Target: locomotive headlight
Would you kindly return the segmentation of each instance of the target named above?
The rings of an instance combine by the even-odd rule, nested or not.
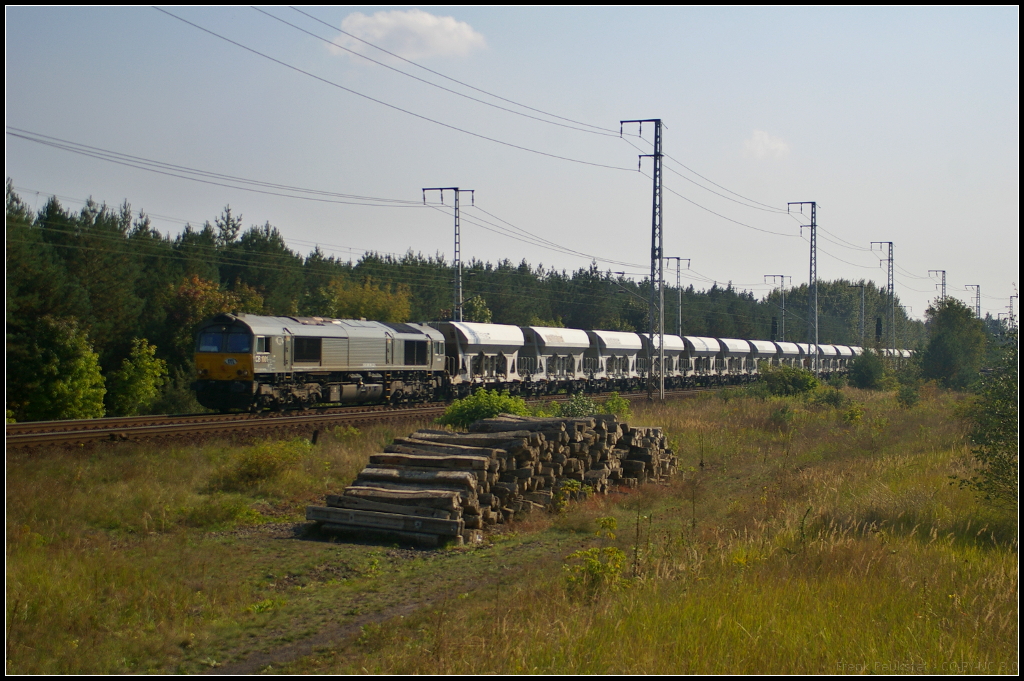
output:
[[[240,369],[236,372],[238,376],[246,376],[250,373],[245,369]]]

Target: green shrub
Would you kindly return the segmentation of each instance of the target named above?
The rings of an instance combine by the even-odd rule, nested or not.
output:
[[[1018,349],[1018,337],[1014,332],[1010,337],[1010,342],[1002,351],[1003,356],[996,367],[982,379],[977,398],[969,402],[961,414],[971,422],[970,438],[973,445],[972,450],[977,468],[974,477],[959,480],[962,487],[970,487],[991,503],[1016,507],[1019,490]]]
[[[883,364],[880,357],[868,348],[861,355],[855,358],[849,365],[849,383],[855,387],[863,389],[880,389],[884,371]]]
[[[785,402],[771,412],[768,418],[768,425],[773,428],[783,432],[788,430],[795,416],[796,412],[787,402]]]
[[[599,406],[593,399],[582,393],[576,393],[571,395],[568,401],[560,405],[561,416],[575,418],[592,416],[599,413]]]
[[[578,418],[592,416],[599,414],[612,414],[621,418],[630,418],[632,414],[629,400],[620,396],[618,392],[612,392],[607,399],[600,403],[594,399],[582,393],[572,394],[567,402],[549,402],[530,409],[529,415],[540,417],[557,417]]]
[[[908,409],[913,407],[919,402],[920,398],[918,390],[914,385],[902,385],[897,394],[897,402],[903,407]]]
[[[7,343],[7,408],[16,420],[25,421],[98,418],[104,416],[105,381],[101,371],[98,354],[93,350],[86,330],[74,319],[60,319],[46,315],[23,331],[8,330]]]
[[[237,494],[229,494],[216,493],[208,495],[204,495],[196,505],[181,509],[180,514],[182,522],[187,526],[206,529],[212,529],[230,526],[237,523],[254,524],[265,522],[263,516],[251,508],[245,498]]]
[[[531,414],[523,398],[511,396],[506,390],[502,392],[480,388],[471,396],[454,401],[437,421],[441,424],[464,428],[479,420],[493,417],[501,413],[507,413],[526,416]]]
[[[796,395],[814,390],[819,384],[818,379],[809,371],[802,369],[780,365],[765,368],[761,375],[769,393],[778,396]]]
[[[809,395],[809,402],[814,406],[833,408],[840,408],[846,405],[848,400],[838,388],[827,386],[820,386]]]
[[[727,387],[719,389],[715,394],[718,398],[727,403],[732,400],[746,396],[745,389],[740,387]]]
[[[630,418],[632,415],[631,408],[631,404],[629,400],[620,396],[618,392],[612,392],[606,400],[601,404],[599,413],[612,414],[621,418]]]
[[[614,591],[624,585],[625,581],[622,576],[622,571],[626,561],[626,554],[618,548],[613,547],[595,548],[576,551],[569,555],[563,568],[568,589],[572,595],[590,599],[596,598],[601,591]]]
[[[764,401],[768,399],[771,395],[770,389],[765,381],[761,380],[747,386],[744,390],[746,396]]]
[[[217,470],[212,477],[209,488],[212,490],[245,492],[258,488],[262,483],[274,479],[287,469],[295,467],[312,451],[313,445],[306,439],[297,439],[289,441],[260,443],[244,449]]]
[[[852,403],[844,412],[842,416],[844,423],[853,424],[860,422],[865,412],[864,407],[857,403]]]

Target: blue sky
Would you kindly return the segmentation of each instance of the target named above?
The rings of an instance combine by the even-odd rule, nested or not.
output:
[[[491,261],[506,258],[571,270],[591,263],[640,278],[649,269],[651,184],[637,169],[638,153],[650,153],[649,136],[618,138],[620,119],[661,118],[665,124],[665,254],[692,258],[687,280],[699,288],[728,281],[763,296],[765,274],[787,274],[796,285],[808,280],[808,247],[799,220],[780,212],[789,201],[819,201],[819,277],[885,280],[870,241],[895,242],[898,294],[918,318],[937,293],[927,270],[946,269],[949,294],[974,302],[965,284],[981,284],[983,311],[1004,312],[1018,275],[1019,77],[1018,8],[444,8],[301,8],[328,26],[287,7],[264,11],[324,38],[440,85],[545,121],[529,119],[437,89],[352,55],[250,8],[164,8],[173,14],[290,65],[292,70],[150,8],[20,8],[6,9],[6,124],[11,127],[180,166],[314,190],[418,202],[424,186],[473,188],[480,210],[464,210],[463,255]],[[270,222],[303,254],[316,244],[347,259],[368,250],[452,255],[452,216],[436,208],[351,205],[273,196],[154,174],[6,136],[6,174],[31,205],[54,193],[75,209],[85,197],[145,209],[165,233],[215,217],[227,203],[250,224]],[[340,27],[438,72],[516,103],[511,104],[370,49],[339,32]],[[438,122],[542,153],[532,153],[451,129],[342,90],[346,88]],[[494,216],[534,235],[510,234]],[[615,168],[559,160],[550,154]],[[559,246],[542,249],[536,236]]]

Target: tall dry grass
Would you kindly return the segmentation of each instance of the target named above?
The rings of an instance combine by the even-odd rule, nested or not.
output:
[[[366,431],[340,430],[325,434],[315,447],[305,440],[175,447],[128,445],[71,451],[8,452],[6,513],[7,557],[7,673],[115,673],[166,669],[201,640],[216,636],[211,630],[251,616],[261,589],[245,559],[218,538],[219,533],[275,521],[302,521],[306,505],[349,483],[375,451],[397,434],[391,427],[378,427]]]
[[[844,391],[861,409],[850,418],[850,403],[834,409],[790,399],[764,401],[732,395],[653,407],[633,420],[667,427],[684,471],[672,485],[644,489],[616,502],[609,498],[554,522],[551,532],[596,532],[598,515],[616,518],[617,532],[593,538],[593,546],[617,547],[627,558],[621,576],[628,586],[583,600],[558,570],[541,567],[499,592],[481,588],[477,595],[401,621],[366,627],[358,641],[329,648],[288,668],[305,672],[470,673],[1011,673],[1017,672],[1017,518],[980,505],[977,499],[949,482],[967,461],[962,426],[952,415],[956,396],[931,390],[913,410],[900,407],[891,394]]]

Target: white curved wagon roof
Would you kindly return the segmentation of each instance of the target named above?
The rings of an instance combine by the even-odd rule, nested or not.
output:
[[[743,340],[726,338],[720,338],[716,339],[721,343],[723,349],[729,356],[748,355],[751,350],[749,343]]]
[[[637,334],[629,332],[603,331],[594,330],[586,332],[599,340],[599,345],[609,350],[616,350],[620,349],[629,350],[640,350],[643,346],[640,338]]]
[[[858,346],[850,346],[850,350],[851,350],[854,356],[858,356],[862,355],[864,351],[862,347]]]
[[[666,352],[682,352],[687,348],[681,336],[665,334],[664,337],[664,348]],[[654,334],[652,347],[655,351],[659,348],[659,341],[660,337]],[[646,340],[650,334],[640,334],[643,340]]]
[[[756,356],[766,356],[770,355],[775,356],[778,352],[778,348],[776,344],[770,341],[754,340],[747,340],[752,349],[752,354]]]
[[[444,322],[457,331],[467,345],[490,347],[500,346],[504,347],[513,346],[521,347],[524,343],[523,331],[518,327],[510,325],[492,324],[465,322]]]
[[[820,348],[820,356],[836,356],[839,354],[837,349],[834,345],[819,344],[817,348]]]
[[[521,327],[525,330],[532,331],[536,336],[538,345],[545,348],[558,349],[566,348],[573,349],[585,349],[590,347],[590,338],[585,331],[578,329],[530,326],[531,327]]]
[[[801,355],[801,349],[798,344],[791,342],[775,342],[782,356],[789,357],[797,357]]]
[[[698,356],[711,356],[716,354],[720,351],[721,347],[720,343],[715,338],[702,337],[684,336],[683,339],[691,355]]]
[[[835,347],[841,357],[850,357],[854,354],[852,349],[850,346],[840,345],[835,345]]]
[[[802,355],[805,356],[814,356],[815,352],[813,344],[803,343],[795,343],[799,348]]]

